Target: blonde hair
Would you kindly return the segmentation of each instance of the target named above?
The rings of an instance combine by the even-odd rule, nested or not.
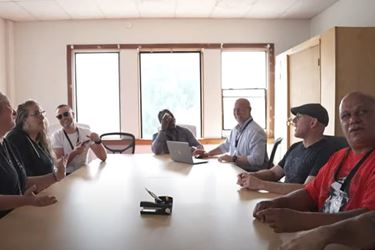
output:
[[[18,106],[17,110],[16,123],[16,129],[19,129],[25,131],[25,122],[27,118],[29,115],[29,108],[33,106],[38,106],[39,108],[39,104],[35,101],[33,100],[29,100],[19,105]],[[54,158],[54,154],[52,149],[51,144],[47,135],[47,126],[46,127],[45,125],[45,127],[42,132],[39,133],[36,138],[36,142],[40,144],[45,151],[52,157]],[[44,118],[44,123],[47,125],[47,124],[46,120]]]

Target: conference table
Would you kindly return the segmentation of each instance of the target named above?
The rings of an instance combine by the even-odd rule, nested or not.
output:
[[[56,195],[58,203],[45,207],[25,207],[17,208],[0,220],[0,249],[33,249],[44,250],[97,249],[161,250],[208,249],[277,249],[283,241],[289,239],[291,234],[275,234],[269,226],[253,219],[252,211],[258,201],[275,197],[275,194],[243,190],[236,183],[237,175],[241,169],[229,163],[221,163],[211,158],[207,164],[191,165],[173,162],[168,156],[157,156],[149,154],[136,154],[134,155],[109,155],[106,162],[95,160],[43,191],[43,194]],[[159,195],[173,196],[173,209],[171,215],[140,215],[140,201],[153,201],[152,197],[146,192],[145,187]]]

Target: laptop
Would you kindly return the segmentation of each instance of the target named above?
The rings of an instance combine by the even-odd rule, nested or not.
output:
[[[170,155],[173,161],[180,162],[194,165],[197,164],[207,163],[208,161],[207,160],[197,159],[192,156],[192,153],[191,148],[187,142],[171,141],[167,141],[167,144]]]

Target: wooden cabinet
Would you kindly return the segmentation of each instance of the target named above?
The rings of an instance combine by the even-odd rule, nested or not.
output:
[[[275,89],[280,88],[287,88],[287,96],[286,100],[281,100],[275,96],[275,113],[289,111],[291,107],[301,105],[310,102],[319,102],[326,108],[329,114],[330,120],[329,124],[326,129],[325,133],[332,135],[342,135],[338,109],[340,101],[348,92],[355,91],[361,91],[375,96],[375,27],[335,27],[281,54],[276,57],[276,70],[277,74],[275,78]],[[293,130],[284,125],[285,121],[278,120],[275,116],[275,127],[280,125],[283,128],[275,132],[275,137],[282,136],[286,136],[288,145],[296,141],[293,135]],[[286,66],[281,66],[277,64],[286,64]],[[279,93],[275,91],[276,95]]]

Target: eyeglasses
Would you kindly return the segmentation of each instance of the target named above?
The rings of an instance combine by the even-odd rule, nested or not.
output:
[[[43,110],[39,110],[41,111],[35,111],[34,113],[28,114],[31,116],[38,117],[45,116],[43,115],[47,112]]]
[[[68,111],[65,112],[56,116],[57,119],[60,120],[64,117],[68,117],[70,114],[70,112]]]
[[[287,122],[287,126],[294,126],[296,122],[297,121],[303,117],[303,115],[298,113],[297,113],[295,117],[292,117],[288,118]]]

